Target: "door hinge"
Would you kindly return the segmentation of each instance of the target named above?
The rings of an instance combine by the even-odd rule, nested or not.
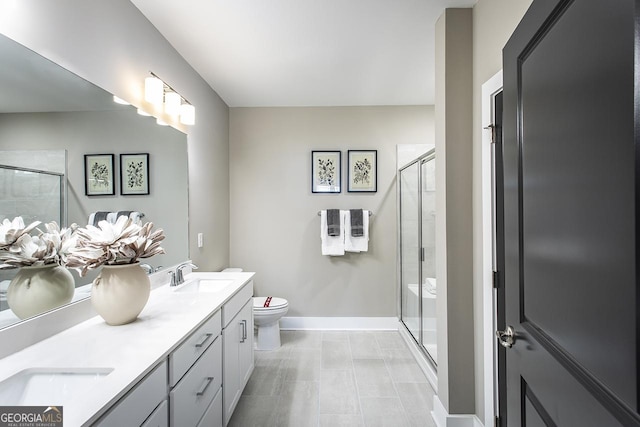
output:
[[[492,278],[493,288],[497,289],[500,287],[499,280],[499,274],[497,271],[493,271],[492,274]]]
[[[421,247],[420,254],[421,262],[424,262],[425,260],[425,248],[423,247]]]
[[[496,416],[494,420],[494,427],[500,427],[501,425],[501,420],[499,416]]]
[[[491,131],[491,143],[494,144],[496,143],[496,131],[497,127],[493,124],[489,124],[488,126],[484,127],[484,129],[490,129]]]

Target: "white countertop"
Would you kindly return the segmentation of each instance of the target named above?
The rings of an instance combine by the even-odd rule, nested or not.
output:
[[[234,283],[218,293],[196,292],[178,292],[166,285],[152,291],[148,302],[136,321],[123,326],[108,326],[99,315],[0,360],[0,382],[27,368],[114,368],[111,373],[74,398],[72,403],[64,402],[64,426],[76,426],[89,425],[94,422],[113,404],[169,354],[187,336],[215,312],[245,284],[252,279],[255,273],[243,272],[215,273],[219,279],[233,279]],[[51,406],[60,404],[52,401]],[[184,277],[187,282],[190,274]]]

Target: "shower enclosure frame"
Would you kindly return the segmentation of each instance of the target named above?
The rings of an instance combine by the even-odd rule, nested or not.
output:
[[[424,345],[424,333],[423,274],[424,276],[423,265],[425,260],[423,238],[423,187],[424,182],[423,177],[423,165],[431,161],[435,161],[435,148],[429,151],[398,169],[397,189],[398,193],[397,201],[398,215],[398,261],[397,278],[399,289],[399,300],[398,305],[400,316],[400,323],[404,329],[407,336],[411,337],[415,347],[436,372],[437,369],[437,363],[434,357],[427,349]],[[402,230],[403,209],[402,172],[414,166],[417,165],[417,210],[418,216],[416,233],[418,237],[417,254],[417,263],[418,269],[417,273],[418,281],[417,285],[418,297],[418,331],[417,336],[412,331],[405,321],[405,292],[412,292],[407,290],[404,285],[405,279],[403,276],[403,261],[407,255],[413,255],[403,253],[404,240]]]

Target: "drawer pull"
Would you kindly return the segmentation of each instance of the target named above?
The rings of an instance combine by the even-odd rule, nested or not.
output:
[[[196,393],[197,396],[203,396],[210,385],[214,379],[214,377],[207,377],[206,382],[201,390]]]
[[[242,329],[242,337],[240,342],[243,343],[244,343],[247,338],[247,321],[245,320],[240,321],[243,328]]]
[[[210,333],[207,333],[200,342],[196,343],[195,346],[197,348],[203,347],[206,342],[214,335]]]

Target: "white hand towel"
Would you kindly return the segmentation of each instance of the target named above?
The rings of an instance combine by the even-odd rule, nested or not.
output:
[[[117,212],[109,212],[109,215],[108,213],[106,221],[112,224],[115,224],[117,220]]]
[[[344,228],[345,220],[344,210],[340,212],[340,236],[329,236],[327,230],[327,211],[322,209],[320,222],[321,234],[320,232],[321,240],[321,245],[322,255],[336,256],[340,256],[344,255],[345,245],[344,247],[345,226]]]
[[[351,234],[351,224],[350,211],[345,211],[344,227],[345,235],[345,243],[344,241],[345,251],[352,252],[364,252],[368,251],[369,229],[369,211],[363,209],[363,236],[359,237],[353,237]]]

